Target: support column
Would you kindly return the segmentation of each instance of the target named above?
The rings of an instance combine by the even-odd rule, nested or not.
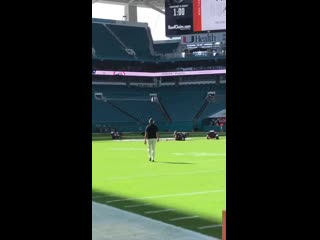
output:
[[[124,10],[126,18],[125,20],[129,21],[130,22],[137,22],[137,6],[130,5],[126,5],[125,8],[125,12]]]

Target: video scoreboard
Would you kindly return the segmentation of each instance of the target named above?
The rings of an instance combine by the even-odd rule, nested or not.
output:
[[[166,36],[177,36],[203,32],[209,32],[226,31],[226,0],[165,0],[165,12],[166,32]]]

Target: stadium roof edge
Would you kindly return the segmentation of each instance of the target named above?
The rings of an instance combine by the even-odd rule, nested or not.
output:
[[[158,8],[162,10],[164,10],[165,6],[165,0],[92,0],[92,4],[97,3],[113,4],[124,5],[132,5],[140,7],[153,8]]]

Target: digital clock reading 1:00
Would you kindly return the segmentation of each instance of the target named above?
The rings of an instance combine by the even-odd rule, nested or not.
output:
[[[189,34],[193,33],[193,2],[196,0],[165,0],[165,18],[166,32],[166,36],[178,36],[184,34]]]
[[[173,16],[184,16],[185,14],[185,8],[173,8]]]

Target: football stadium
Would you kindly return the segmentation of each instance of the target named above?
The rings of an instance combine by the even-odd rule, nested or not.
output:
[[[226,48],[225,11],[226,1],[196,0],[124,0],[96,1],[92,0],[92,4],[100,3],[123,6],[123,20],[92,18],[92,239],[97,240],[111,239],[128,240],[205,240],[225,239],[226,199]],[[157,40],[153,38],[153,30],[147,22],[138,22],[138,8],[151,9],[162,14],[166,23],[164,27],[168,40]]]

